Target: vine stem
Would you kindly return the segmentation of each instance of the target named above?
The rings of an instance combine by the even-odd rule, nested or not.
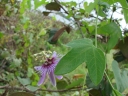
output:
[[[96,20],[95,27],[95,46],[97,49],[97,28],[98,16],[98,10],[97,12]]]
[[[114,90],[114,88],[106,72],[105,70],[105,74],[113,90]]]
[[[84,86],[86,82],[85,81],[86,80],[86,74],[84,79],[83,86],[82,86],[82,96],[84,96],[84,89],[85,89]],[[85,70],[86,71],[86,70]],[[85,73],[86,73],[86,72]]]

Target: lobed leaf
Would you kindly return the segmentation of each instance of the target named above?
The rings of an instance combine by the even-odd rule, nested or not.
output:
[[[66,54],[60,61],[56,67],[55,69],[55,73],[56,75],[60,75],[68,73],[74,70],[81,64],[85,62],[87,65],[87,66],[89,73],[90,78],[95,85],[98,85],[102,79],[105,67],[105,58],[103,52],[99,49],[93,46],[91,41],[88,39],[83,39],[79,40],[76,40],[69,43],[67,44],[72,47],[73,47],[71,51]],[[88,43],[84,43],[88,41],[89,41]]]

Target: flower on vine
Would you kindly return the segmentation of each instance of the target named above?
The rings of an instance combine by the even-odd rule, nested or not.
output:
[[[40,79],[38,83],[38,87],[39,86],[44,83],[44,81],[46,77],[46,75],[48,75],[53,86],[56,86],[56,82],[55,77],[59,79],[62,79],[64,77],[62,76],[57,76],[54,74],[54,70],[60,59],[56,52],[54,51],[51,58],[47,58],[47,59],[44,63],[44,64],[40,66],[36,66],[34,67],[36,71],[38,71],[40,75]]]

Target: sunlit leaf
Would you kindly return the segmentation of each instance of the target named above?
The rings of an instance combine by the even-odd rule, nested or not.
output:
[[[88,5],[86,1],[84,4],[85,12],[90,13],[93,9],[94,11],[94,9],[98,3],[100,1],[98,0],[94,0],[94,2],[92,2]]]
[[[101,8],[99,8],[98,15],[102,17],[106,17],[106,15]]]
[[[34,4],[35,8],[36,9],[46,3],[45,0],[34,0]]]

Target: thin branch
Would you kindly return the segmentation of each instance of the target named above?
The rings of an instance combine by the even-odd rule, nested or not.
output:
[[[91,14],[88,16],[95,18],[96,18],[101,21],[105,20],[103,19],[101,19],[96,17]]]
[[[43,89],[37,89],[36,91],[32,91],[26,88],[22,87],[17,87],[6,85],[4,86],[0,86],[0,89],[12,89],[13,88],[15,90],[22,90],[28,92],[32,92],[33,93],[37,91],[41,91],[54,92],[61,92],[74,91],[78,91],[83,90],[83,88],[79,87],[77,87],[73,89],[69,89],[57,90],[45,89],[47,90]],[[86,87],[84,90],[87,92],[93,89],[89,88],[91,89],[86,89]]]

